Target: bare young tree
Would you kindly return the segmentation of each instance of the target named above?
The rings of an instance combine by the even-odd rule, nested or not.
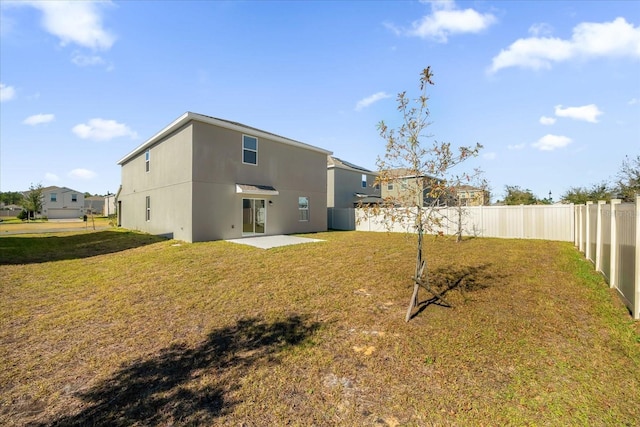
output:
[[[367,208],[382,217],[385,224],[389,229],[399,223],[408,226],[408,231],[417,233],[417,241],[415,271],[413,275],[414,287],[405,320],[409,321],[415,308],[418,304],[418,292],[421,286],[447,304],[442,295],[436,292],[429,286],[426,257],[423,250],[423,234],[438,234],[444,218],[439,207],[445,205],[450,197],[453,183],[459,183],[471,178],[469,174],[461,173],[454,174],[454,168],[469,158],[477,156],[482,147],[479,143],[474,146],[453,148],[450,143],[432,140],[432,135],[426,135],[425,130],[430,126],[427,89],[433,84],[431,67],[427,67],[420,73],[420,96],[411,100],[404,91],[397,96],[398,110],[402,116],[402,123],[397,129],[390,129],[383,120],[378,125],[379,134],[386,140],[386,153],[376,161],[379,172],[377,182],[386,192],[382,206]]]

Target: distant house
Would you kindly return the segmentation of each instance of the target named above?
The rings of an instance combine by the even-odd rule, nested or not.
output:
[[[404,206],[415,206],[420,203],[424,206],[442,205],[446,205],[446,201],[443,197],[438,200],[433,199],[430,195],[434,183],[441,183],[441,179],[426,175],[421,175],[417,177],[408,169],[393,169],[385,173],[385,182],[381,184],[381,194],[383,199],[391,199],[395,201],[397,205]]]
[[[381,194],[380,187],[376,183],[377,173],[338,158],[333,156],[327,156],[327,208],[352,208],[356,207],[361,203],[379,203]]]
[[[85,198],[85,204],[84,202],[85,209],[85,213],[88,215],[93,215],[102,216],[103,214],[105,200],[103,196],[89,196]]]
[[[377,204],[381,202],[380,186],[376,184],[377,173],[338,158],[331,156],[327,156],[327,219],[329,228],[339,230],[352,230],[356,229],[354,208],[364,204]]]
[[[104,203],[102,215],[106,217],[117,214],[116,209],[116,195],[114,194],[106,194],[108,195],[104,197],[103,205]]]
[[[122,179],[117,198],[118,223],[123,227],[171,237],[189,242],[193,242],[266,235],[314,232],[327,230],[327,179],[326,164],[329,151],[238,123],[194,113],[188,111],[120,160]]]
[[[84,215],[84,193],[64,187],[52,186],[42,188],[43,202],[42,215],[50,219],[66,219],[79,218]]]
[[[488,205],[490,201],[490,193],[485,189],[480,188],[468,185],[460,185],[454,189],[457,198],[461,206],[477,206]]]

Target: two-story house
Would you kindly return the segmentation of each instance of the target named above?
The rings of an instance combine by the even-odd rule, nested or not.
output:
[[[355,230],[355,213],[352,209],[363,204],[377,204],[381,202],[381,196],[380,186],[376,184],[377,173],[338,158],[331,156],[327,156],[327,215],[329,228],[339,230]]]
[[[239,238],[245,236],[284,234],[325,231],[327,227],[327,179],[326,164],[329,151],[238,123],[194,113],[187,112],[124,157],[120,160],[122,179],[118,199],[119,224],[123,227],[171,237],[189,242]]]
[[[381,194],[380,186],[375,183],[378,174],[365,168],[343,160],[333,156],[327,156],[327,208],[353,208],[362,204],[379,203]]]
[[[66,187],[50,186],[42,189],[42,216],[52,219],[68,219],[79,218],[84,215],[84,194],[78,191],[70,189]]]
[[[381,187],[381,194],[384,201],[392,201],[399,206],[415,206],[419,204],[424,207],[431,206],[444,206],[446,203],[446,196],[439,194],[443,191],[438,191],[439,197],[434,198],[431,191],[435,188],[440,188],[443,181],[435,177],[424,175],[417,176],[407,169],[395,169],[384,172]]]

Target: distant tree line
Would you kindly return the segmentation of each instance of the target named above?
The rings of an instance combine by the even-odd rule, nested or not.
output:
[[[621,167],[615,178],[610,181],[604,181],[587,186],[570,187],[561,197],[560,200],[563,203],[583,204],[589,201],[620,199],[625,202],[634,202],[636,194],[640,194],[640,154],[634,157],[626,156],[622,163]],[[516,185],[512,186],[508,185],[505,188],[505,199],[501,202],[507,205],[522,205],[549,204],[553,203],[551,193],[548,198],[539,198],[535,196],[531,190],[522,188]]]

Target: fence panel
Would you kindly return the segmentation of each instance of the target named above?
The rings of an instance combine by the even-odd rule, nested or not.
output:
[[[457,208],[440,208],[433,211],[433,216],[441,219],[440,225],[431,230],[435,233],[440,232],[449,235],[458,233],[458,223],[462,221],[462,234],[466,236],[508,238],[525,238],[569,241],[574,242],[574,205],[551,205],[549,206],[485,206]],[[369,231],[388,231],[381,217],[376,218],[369,215],[362,209],[356,209],[356,217],[362,219],[356,225],[356,230]],[[398,224],[394,224],[390,231],[410,232],[414,231],[408,219]],[[404,210],[406,213],[406,208],[397,208],[399,212]]]
[[[600,264],[600,270],[607,280],[609,282],[611,275],[611,205],[607,204],[601,206],[600,204],[602,224],[601,230],[600,257],[599,266]]]
[[[356,230],[355,221],[355,208],[327,208],[328,218],[328,228],[336,230]]]
[[[626,305],[635,313],[640,309],[640,307],[634,307],[635,283],[635,268],[636,250],[635,246],[636,234],[636,204],[628,203],[618,205],[616,211],[617,233],[617,254],[618,252],[617,269],[618,273],[616,287]]]
[[[588,204],[586,208],[588,213],[587,235],[587,239],[586,244],[588,246],[586,250],[586,254],[587,258],[595,264],[596,260],[596,245],[597,233],[596,235],[597,227],[597,216],[598,204]]]

